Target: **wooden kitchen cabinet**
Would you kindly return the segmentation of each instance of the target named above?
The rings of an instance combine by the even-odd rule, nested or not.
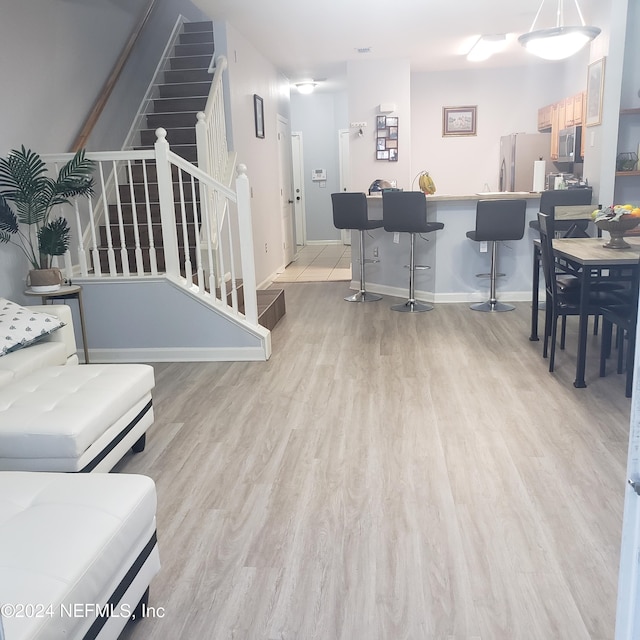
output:
[[[560,128],[565,128],[570,127],[574,125],[574,96],[566,97],[564,101],[565,109],[565,114],[564,125]]]
[[[559,131],[568,127],[582,125],[584,118],[586,92],[583,91],[559,101],[556,103],[542,107],[538,109],[538,131],[545,132],[550,130],[551,134],[551,143],[550,156],[552,160],[558,159]],[[585,137],[583,134],[582,141],[582,155],[584,155],[584,143]]]
[[[566,106],[566,100],[562,100],[557,103],[557,127],[559,131],[567,127],[566,120],[566,113],[567,115]]]
[[[553,105],[550,104],[538,109],[538,132],[546,131],[551,128],[552,122],[552,109]]]
[[[559,105],[557,104],[552,105],[551,114],[551,139],[550,158],[555,161],[558,157],[559,147]]]
[[[585,100],[586,92],[583,91],[577,94],[573,97],[573,124],[577,126],[582,125],[584,120]]]

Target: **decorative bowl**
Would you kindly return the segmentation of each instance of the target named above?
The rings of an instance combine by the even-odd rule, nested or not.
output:
[[[605,248],[618,249],[623,249],[631,247],[623,238],[624,234],[640,224],[640,217],[626,215],[616,220],[601,219],[595,221],[596,226],[600,229],[609,233],[611,237],[609,241],[603,245]]]

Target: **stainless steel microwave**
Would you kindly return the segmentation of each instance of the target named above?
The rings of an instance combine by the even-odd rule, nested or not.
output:
[[[559,131],[558,146],[558,157],[556,162],[568,162],[566,163],[580,162],[582,158],[580,154],[581,148],[581,140],[582,126],[576,126]]]

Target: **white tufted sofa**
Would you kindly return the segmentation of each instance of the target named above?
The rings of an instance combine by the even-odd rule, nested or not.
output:
[[[156,536],[156,494],[154,482],[145,476],[121,474],[72,474],[37,472],[5,472],[0,473],[0,636],[10,640],[96,640],[117,639],[133,613],[139,620],[162,611],[160,604],[148,607],[149,583],[160,567]]]
[[[155,383],[153,368],[144,364],[78,365],[71,313],[66,305],[30,306],[29,310],[43,312],[60,318],[67,324],[40,341],[0,357],[0,470],[59,471],[71,472],[108,471],[132,448],[135,453],[144,450],[147,430],[154,420],[151,393]]]
[[[151,390],[154,384],[153,369],[145,365],[78,365],[71,312],[66,305],[32,306],[28,308],[57,316],[67,324],[34,344],[0,357],[0,640],[104,640],[118,637],[134,612],[138,619],[146,616],[150,581],[160,568],[156,536],[156,494],[154,482],[145,476],[101,473],[58,473],[54,471],[109,471],[129,448],[141,449],[148,426],[152,423]],[[163,609],[156,604],[152,609],[156,612]]]

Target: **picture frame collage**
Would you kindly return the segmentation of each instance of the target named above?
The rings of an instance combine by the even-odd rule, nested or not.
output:
[[[398,116],[392,116],[378,115],[376,122],[376,160],[382,161],[397,162],[398,158]]]

